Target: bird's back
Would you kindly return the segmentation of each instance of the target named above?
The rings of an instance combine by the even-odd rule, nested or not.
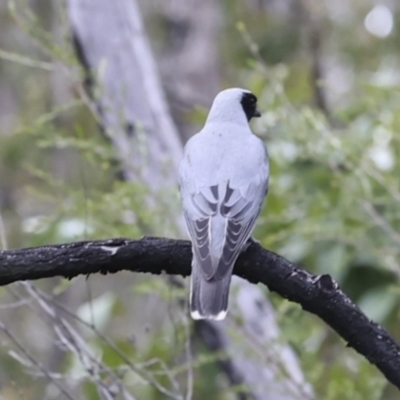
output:
[[[190,139],[186,147],[182,168],[186,169],[183,175],[189,173],[191,177],[195,178],[199,186],[210,186],[219,184],[229,181],[234,187],[238,187],[248,182],[253,177],[260,172],[260,167],[266,165],[266,149],[262,141],[251,133],[250,129],[239,129],[232,124],[224,124],[218,127],[208,126]],[[185,184],[184,179],[181,183]]]

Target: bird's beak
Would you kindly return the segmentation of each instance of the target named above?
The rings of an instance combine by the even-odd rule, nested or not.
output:
[[[256,109],[253,116],[256,117],[261,117],[261,114],[259,110],[257,109]]]

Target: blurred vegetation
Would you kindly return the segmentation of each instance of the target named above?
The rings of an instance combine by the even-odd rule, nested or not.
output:
[[[223,86],[246,86],[258,95],[263,116],[252,125],[267,144],[271,161],[270,192],[255,234],[264,246],[317,274],[329,273],[370,318],[381,324],[395,337],[400,339],[400,253],[400,166],[398,162],[400,151],[400,78],[398,67],[400,60],[400,9],[392,6],[393,29],[386,38],[378,38],[365,28],[365,18],[375,5],[372,1],[354,0],[333,5],[327,0],[322,2],[304,1],[295,6],[295,12],[272,8],[273,2],[221,2],[223,21],[220,43]],[[68,37],[67,17],[62,3],[44,1],[0,3],[0,214],[4,227],[0,242],[3,247],[22,247],[84,239],[124,236],[137,237],[149,232],[162,236],[170,231],[163,226],[167,205],[146,206],[146,187],[119,181],[115,154],[98,129],[96,119],[80,95],[81,71],[73,56]],[[109,368],[123,375],[129,359],[141,373],[125,373],[123,382],[138,398],[155,399],[169,398],[143,373],[155,375],[160,385],[171,386],[170,374],[185,388],[186,367],[182,360],[188,335],[188,322],[179,305],[180,298],[187,296],[158,278],[121,274],[121,276],[84,278],[65,284],[57,279],[37,284],[86,322],[98,312],[97,329],[113,341],[108,344],[92,329],[79,328],[88,344]],[[319,319],[272,293],[270,297],[276,307],[283,341],[288,341],[296,350],[307,379],[313,385],[317,398],[327,400],[398,400],[398,393],[383,377],[379,371],[351,349]],[[72,386],[87,399],[100,399],[96,384],[79,365],[76,355],[57,355],[55,340],[39,308],[22,306],[2,310],[2,320],[36,358],[70,377]],[[45,377],[35,378],[26,373],[29,368],[8,353],[16,344],[4,337],[7,344],[0,349],[0,396],[5,399],[64,398],[51,395],[53,389]],[[194,363],[195,399],[232,399],[236,396],[219,371],[215,359],[198,344],[194,344]],[[1,300],[5,305],[26,298],[25,289],[17,285],[1,289]],[[201,124],[206,114],[205,109],[197,108],[186,114],[192,124]],[[323,66],[320,81],[313,83],[312,66],[317,61]],[[317,108],[316,90],[322,91],[329,110]],[[317,56],[313,51],[313,36],[317,34],[322,46]],[[151,29],[153,35],[161,35],[163,30]]]

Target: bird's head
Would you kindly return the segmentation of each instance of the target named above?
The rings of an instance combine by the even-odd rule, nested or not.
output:
[[[237,122],[249,121],[254,117],[260,117],[261,115],[257,108],[257,98],[254,94],[247,90],[239,88],[231,88],[221,91],[215,98],[209,114],[208,120],[206,121]]]

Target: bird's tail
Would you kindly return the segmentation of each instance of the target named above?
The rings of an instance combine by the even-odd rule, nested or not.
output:
[[[197,320],[202,319],[223,320],[227,314],[229,291],[231,278],[231,274],[230,272],[220,279],[207,281],[203,276],[200,265],[198,265],[194,256],[193,258],[191,284],[190,305],[192,318]]]

